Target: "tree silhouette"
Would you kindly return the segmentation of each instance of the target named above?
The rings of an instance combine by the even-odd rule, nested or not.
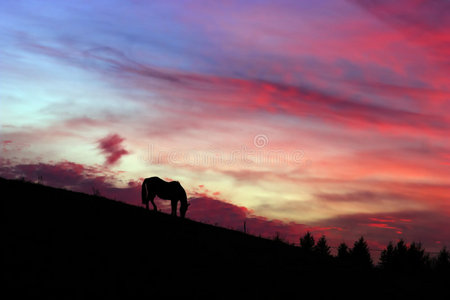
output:
[[[442,250],[439,253],[435,261],[435,267],[438,272],[443,273],[450,273],[450,251],[444,246]]]
[[[390,271],[413,272],[417,272],[425,270],[427,268],[429,268],[430,264],[429,256],[425,252],[420,243],[414,242],[408,247],[403,240],[399,240],[396,246],[393,246],[392,242],[390,242],[386,249],[382,251],[380,259],[380,266],[384,269]]]
[[[429,255],[425,254],[425,250],[422,247],[421,243],[418,243],[414,242],[412,243],[411,243],[407,251],[407,270],[410,271],[417,272],[422,271],[427,268],[429,267]]]
[[[320,256],[324,258],[331,257],[330,247],[328,246],[327,241],[325,235],[322,235],[322,236],[314,247],[314,252],[318,254]]]
[[[358,241],[355,242],[353,247],[350,251],[350,258],[353,265],[358,268],[365,269],[369,269],[373,267],[373,265],[369,250],[367,243],[362,236]]]
[[[394,247],[391,241],[389,243],[386,249],[382,251],[380,258],[380,265],[383,269],[387,270],[391,270],[393,269],[394,253]]]
[[[343,261],[343,262],[348,261],[348,260],[350,256],[349,248],[343,241],[338,247],[338,251],[337,256],[338,260]]]
[[[406,245],[403,239],[400,239],[394,249],[393,256],[393,269],[398,270],[405,270],[407,266],[407,252],[408,250]]]
[[[304,236],[300,238],[300,248],[302,251],[302,252],[310,254],[312,253],[314,248],[315,242],[314,238],[309,231],[304,235]]]

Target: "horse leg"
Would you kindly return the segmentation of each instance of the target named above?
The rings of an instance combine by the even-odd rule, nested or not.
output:
[[[172,210],[171,214],[172,216],[176,216],[177,214],[177,201],[173,200],[171,200],[171,204]]]
[[[154,201],[154,199],[156,195],[154,194],[150,194],[149,197],[151,203],[152,203],[154,211],[157,211],[157,207]],[[147,204],[148,206],[148,203]]]

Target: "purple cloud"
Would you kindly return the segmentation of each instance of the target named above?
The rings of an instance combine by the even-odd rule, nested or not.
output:
[[[122,143],[125,140],[117,134],[111,134],[97,141],[99,142],[98,147],[106,157],[106,161],[105,164],[110,165],[116,164],[120,159],[124,155],[130,154],[127,150],[123,148]]]

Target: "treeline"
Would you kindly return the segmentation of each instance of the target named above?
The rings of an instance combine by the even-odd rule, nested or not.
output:
[[[346,243],[342,243],[338,246],[336,256],[332,255],[331,248],[328,244],[326,236],[322,235],[316,243],[312,233],[308,232],[300,238],[300,244],[299,248],[302,256],[314,263],[323,264],[333,264],[344,267],[360,269],[374,269],[374,268],[391,272],[408,272],[408,273],[433,271],[434,272],[450,273],[450,251],[444,246],[436,257],[432,257],[427,253],[420,243],[414,242],[408,245],[401,239],[395,244],[391,242],[386,247],[381,253],[380,259],[378,264],[374,264],[370,252],[368,245],[363,236],[359,239],[350,248]]]

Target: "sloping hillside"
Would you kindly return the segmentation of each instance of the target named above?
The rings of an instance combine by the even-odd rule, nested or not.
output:
[[[92,297],[111,298],[184,296],[215,298],[244,297],[273,299],[294,296],[300,298],[310,295],[320,299],[338,295],[370,297],[409,293],[417,296],[417,291],[429,293],[434,292],[433,281],[423,282],[424,288],[419,290],[413,283],[413,288],[406,286],[406,279],[394,282],[381,278],[379,272],[359,272],[328,265],[317,264],[302,257],[296,247],[230,230],[167,215],[103,198],[16,180],[0,179],[2,196],[4,231],[4,247],[3,266],[7,290],[18,296],[50,296],[76,298]]]

